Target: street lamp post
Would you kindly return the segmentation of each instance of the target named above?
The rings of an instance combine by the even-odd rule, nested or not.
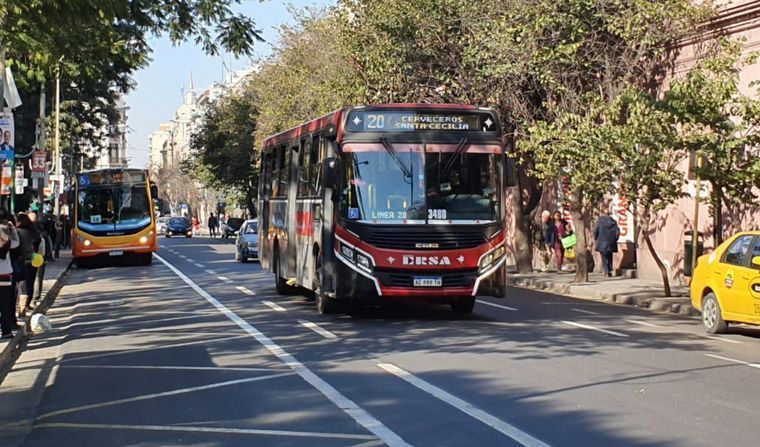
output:
[[[53,149],[54,149],[54,165],[55,181],[58,182],[61,180],[62,166],[62,158],[60,148],[60,133],[59,129],[60,123],[60,65],[56,68],[55,89],[55,117]],[[60,216],[60,192],[56,188],[54,191],[54,216]],[[58,186],[62,188],[62,183]]]

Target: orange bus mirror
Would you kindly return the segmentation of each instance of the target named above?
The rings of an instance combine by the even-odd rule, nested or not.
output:
[[[756,267],[760,267],[760,256],[754,256],[751,260],[752,265]]]

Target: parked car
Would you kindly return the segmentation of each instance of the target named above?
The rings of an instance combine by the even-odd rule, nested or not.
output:
[[[169,221],[172,218],[169,216],[162,216],[164,217],[160,217],[156,220],[157,232],[159,234],[165,234],[166,232],[167,225]]]
[[[192,237],[192,225],[190,220],[186,217],[173,217],[168,220],[166,231],[166,237],[169,238],[173,235],[183,235],[188,238]]]
[[[742,323],[760,325],[760,231],[738,233],[716,248],[711,254],[700,257],[694,270],[690,288],[691,301],[694,308],[701,310],[703,323],[708,333],[724,333],[730,323]]]
[[[224,224],[220,232],[222,238],[227,238],[231,236],[235,236],[239,230],[245,219],[239,218],[228,218],[225,225]]]
[[[238,261],[246,263],[250,257],[258,259],[258,226],[256,218],[242,223],[236,239],[235,258]]]

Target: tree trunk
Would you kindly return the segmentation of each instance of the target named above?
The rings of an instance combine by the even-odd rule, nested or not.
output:
[[[667,269],[657,253],[656,252],[650,237],[649,230],[649,214],[648,210],[644,210],[642,216],[640,226],[642,229],[642,234],[650,254],[654,260],[660,271],[663,283],[665,297],[670,297],[672,296]],[[689,259],[684,262],[691,262],[691,260]]]
[[[713,213],[713,230],[714,246],[716,247],[723,242],[723,223],[722,200],[722,193],[720,186],[713,184],[713,195],[712,199]]]
[[[583,283],[588,281],[588,268],[590,253],[588,249],[588,244],[586,239],[587,229],[587,223],[583,211],[583,192],[577,188],[572,188],[570,195],[570,206],[574,233],[576,234],[577,244],[574,248],[576,255],[576,282]]]
[[[526,219],[523,213],[522,201],[519,187],[515,189],[514,209],[515,227],[515,236],[514,234],[516,265],[519,273],[529,273],[533,271],[532,260],[532,253],[530,241],[530,228]]]

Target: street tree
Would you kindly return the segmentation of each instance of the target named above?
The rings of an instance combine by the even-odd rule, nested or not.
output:
[[[733,213],[745,204],[756,202],[760,194],[760,160],[757,149],[760,139],[757,130],[760,125],[760,100],[743,93],[740,87],[740,73],[744,67],[757,61],[757,53],[743,56],[744,41],[722,39],[716,53],[697,62],[685,77],[674,80],[665,98],[672,110],[677,116],[682,144],[694,155],[694,159],[703,159],[701,168],[695,162],[692,171],[711,186],[710,203],[712,208],[714,236],[717,245],[723,238],[723,208]],[[758,84],[754,83],[750,86],[756,88]]]
[[[254,136],[256,131],[259,113],[257,107],[258,101],[252,88],[249,84],[244,90],[229,93],[210,105],[203,113],[199,126],[191,137],[192,166],[185,170],[192,170],[201,182],[219,191],[223,191],[230,197],[241,196],[250,216],[256,216],[255,204],[258,181],[258,170],[256,166],[256,146]]]

